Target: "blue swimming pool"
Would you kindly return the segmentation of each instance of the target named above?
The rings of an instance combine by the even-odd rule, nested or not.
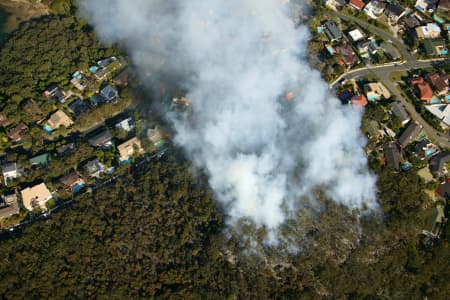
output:
[[[47,133],[51,133],[53,130],[50,126],[46,125],[43,126],[44,131],[49,132]]]
[[[76,193],[78,192],[83,188],[84,184],[83,182],[79,182],[78,184],[74,186],[72,190],[74,192],[72,193]]]

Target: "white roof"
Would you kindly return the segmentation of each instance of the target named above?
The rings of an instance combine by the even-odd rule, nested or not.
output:
[[[438,24],[434,23],[429,23],[425,26],[422,26],[422,29],[425,35],[427,35],[433,33],[440,33],[441,31],[441,30]]]
[[[360,40],[364,38],[364,36],[362,32],[358,29],[357,29],[350,31],[349,34],[350,35],[352,40],[355,41],[355,42]]]
[[[442,121],[444,123],[448,126],[450,125],[450,107],[449,105],[441,104],[438,104],[434,105],[427,105],[425,106],[428,111],[429,111]]]

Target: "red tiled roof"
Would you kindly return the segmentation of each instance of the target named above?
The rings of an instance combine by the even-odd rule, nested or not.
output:
[[[436,72],[432,73],[427,74],[427,79],[431,84],[438,92],[439,93],[447,93],[449,88],[448,87],[448,80],[446,75],[442,75]]]
[[[423,83],[415,85],[418,87],[421,96],[420,100],[427,101],[432,100],[433,96],[433,93],[430,85],[426,82]]]
[[[365,4],[363,1],[359,0],[350,0],[349,3],[352,6],[358,9],[362,10],[364,8]]]
[[[357,95],[352,98],[352,102],[354,106],[359,107],[367,105],[368,102],[366,97],[363,95]]]

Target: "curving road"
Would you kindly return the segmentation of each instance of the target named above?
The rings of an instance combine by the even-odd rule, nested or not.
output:
[[[392,42],[401,53],[404,59],[403,62],[395,63],[390,63],[382,65],[368,65],[363,68],[353,70],[340,76],[337,80],[330,84],[330,88],[334,89],[341,80],[346,80],[369,75],[375,75],[392,93],[403,104],[413,120],[417,121],[421,125],[428,136],[435,141],[442,147],[450,148],[450,140],[427,123],[416,110],[413,104],[408,101],[399,90],[396,83],[392,82],[391,75],[393,72],[406,71],[431,67],[433,63],[441,61],[450,62],[450,59],[441,59],[417,60],[409,51],[409,50],[403,42],[388,32],[360,19],[330,10],[329,14],[336,16],[346,21],[351,21],[357,24],[363,28],[383,38],[384,40]]]

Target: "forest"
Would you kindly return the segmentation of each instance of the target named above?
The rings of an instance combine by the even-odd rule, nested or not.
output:
[[[449,268],[448,227],[443,239],[432,248],[426,248],[421,244],[419,234],[424,216],[421,208],[424,198],[421,179],[413,173],[400,174],[385,170],[379,172],[379,197],[384,213],[360,217],[322,196],[322,209],[311,211],[306,215],[304,210],[297,220],[292,220],[283,230],[285,235],[294,237],[299,250],[295,253],[287,251],[281,247],[264,247],[254,252],[242,236],[259,233],[250,227],[240,232],[228,229],[225,224],[226,216],[209,189],[206,176],[192,176],[189,163],[175,150],[166,156],[128,174],[105,188],[79,196],[71,206],[54,213],[49,219],[24,227],[22,231],[3,235],[0,244],[2,256],[0,289],[3,299],[72,298],[98,298],[121,299],[128,298],[173,299],[423,299],[426,295],[430,299],[444,299],[449,289]]]

